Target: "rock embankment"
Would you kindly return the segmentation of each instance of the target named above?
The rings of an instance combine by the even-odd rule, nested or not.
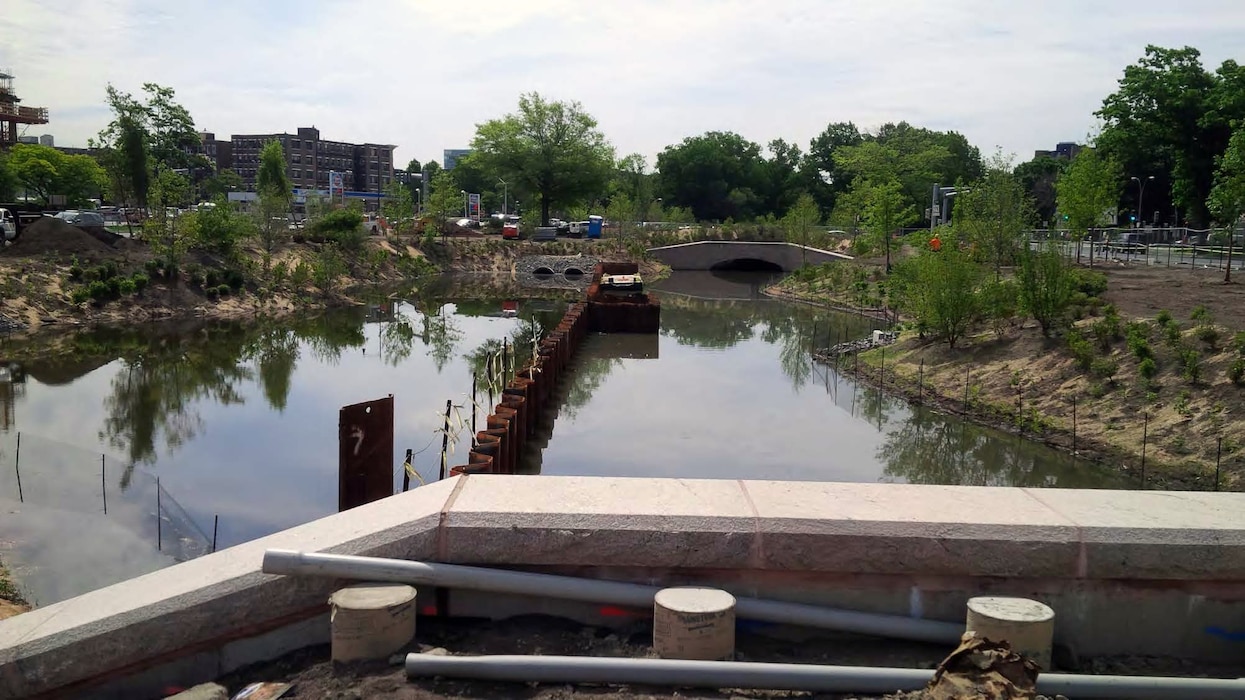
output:
[[[838,356],[862,352],[893,344],[899,337],[899,331],[885,331],[877,330],[867,337],[834,345],[826,349],[814,351],[813,355],[814,359],[825,361],[832,360]]]

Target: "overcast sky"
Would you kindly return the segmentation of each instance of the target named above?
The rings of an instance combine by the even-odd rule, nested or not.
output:
[[[324,138],[397,144],[397,160],[440,158],[442,149],[468,146],[476,124],[515,109],[519,93],[536,90],[550,98],[581,101],[619,151],[654,155],[667,145],[709,130],[732,130],[762,144],[780,136],[803,146],[830,122],[849,120],[868,130],[891,120],[962,132],[987,155],[997,146],[1023,160],[1061,140],[1081,140],[1096,124],[1092,114],[1147,43],[1198,47],[1210,69],[1229,57],[1245,63],[1245,0],[596,0],[353,0],[214,0],[5,0],[0,25],[0,67],[14,74],[23,104],[51,109],[51,124],[31,127],[26,134],[54,133],[57,145],[82,146],[110,120],[103,100],[107,82],[136,93],[146,81],[172,86],[200,129],[228,134],[281,132],[315,124]]]

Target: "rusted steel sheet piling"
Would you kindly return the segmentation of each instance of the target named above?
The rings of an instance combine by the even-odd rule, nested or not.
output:
[[[660,325],[660,306],[656,298],[644,293],[614,294],[601,291],[600,280],[604,274],[637,274],[638,266],[633,263],[598,263],[585,300],[572,305],[555,328],[536,344],[536,353],[524,364],[516,368],[514,376],[503,389],[499,402],[485,421],[486,429],[476,433],[476,447],[469,453],[467,464],[453,467],[449,474],[491,473],[512,474],[517,467],[527,441],[536,434],[540,417],[550,406],[558,382],[571,363],[576,350],[589,333],[658,333]]]

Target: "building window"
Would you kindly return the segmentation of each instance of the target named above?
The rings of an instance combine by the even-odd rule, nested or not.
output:
[[[302,175],[301,174],[301,170],[296,169],[292,171],[292,177],[295,179],[301,179]]]
[[[291,140],[290,145],[291,149],[297,150],[301,150],[301,142],[296,139],[295,140]]]

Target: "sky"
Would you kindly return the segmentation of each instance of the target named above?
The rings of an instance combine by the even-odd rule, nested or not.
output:
[[[1245,62],[1245,3],[1240,0],[1041,0],[545,0],[452,2],[441,0],[176,0],[6,0],[0,27],[0,69],[16,75],[15,89],[25,105],[49,107],[51,124],[29,127],[28,135],[52,133],[58,145],[82,146],[111,119],[103,98],[107,83],[136,94],[146,81],[172,87],[200,129],[218,134],[291,132],[314,124],[326,139],[396,144],[396,161],[440,159],[443,149],[468,147],[477,124],[513,111],[525,91],[582,103],[621,155],[638,151],[652,163],[662,148],[706,131],[734,131],[761,145],[780,137],[803,146],[831,122],[851,121],[866,131],[894,121],[962,133],[987,156],[998,148],[1022,161],[1060,141],[1081,141],[1098,126],[1093,113],[1148,44],[1197,47],[1211,70],[1229,57]]]

